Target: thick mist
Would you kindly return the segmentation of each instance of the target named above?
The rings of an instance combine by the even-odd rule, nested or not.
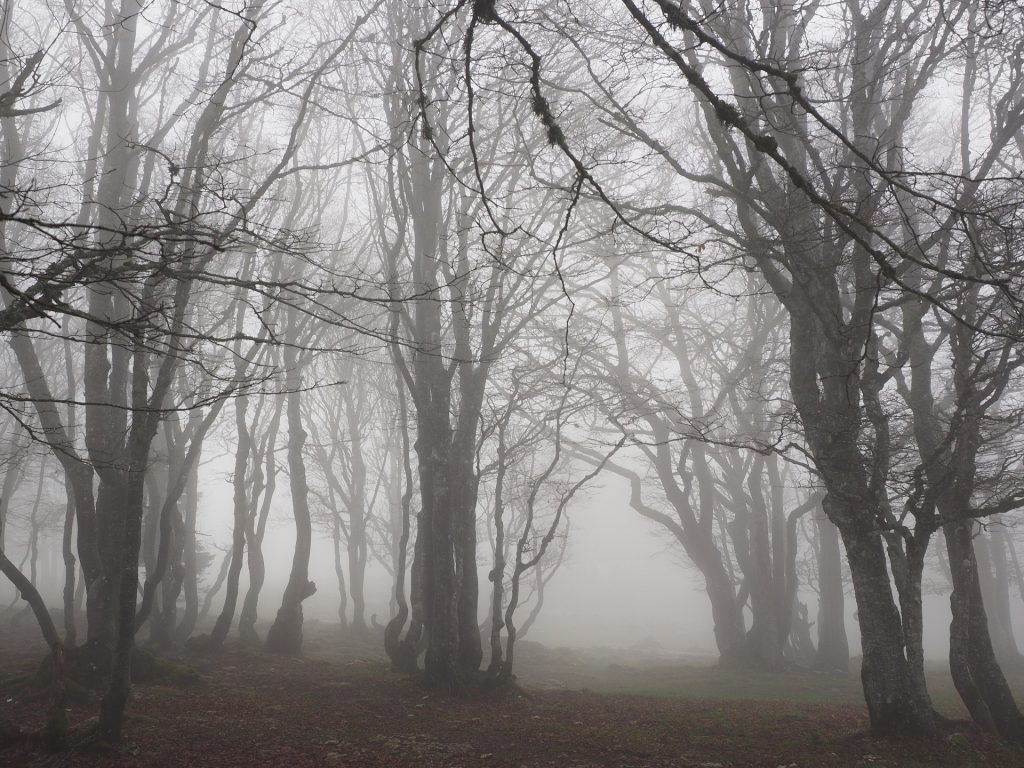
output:
[[[705,766],[1024,765],[1024,538],[1024,5],[963,0],[598,0],[586,4],[545,0],[6,0],[0,7],[0,765],[61,761],[85,765],[305,765],[540,768]]]

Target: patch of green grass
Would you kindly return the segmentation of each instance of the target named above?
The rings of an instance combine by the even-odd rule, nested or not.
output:
[[[194,667],[174,660],[161,657],[143,650],[133,658],[133,678],[145,683],[157,683],[167,685],[188,685],[197,682],[200,678],[200,672]]]
[[[803,669],[794,669],[778,672],[737,670],[718,667],[714,660],[701,661],[653,659],[638,659],[629,663],[609,662],[609,657],[585,652],[554,651],[539,655],[526,654],[517,671],[526,687],[550,687],[554,682],[573,690],[589,690],[602,693],[694,700],[795,702],[801,704],[833,704],[863,706],[864,700],[859,673],[821,673]],[[936,709],[946,717],[965,718],[967,714],[956,691],[947,667],[939,661],[928,665],[926,672],[930,692]],[[1024,674],[1010,673],[1008,677],[1012,690],[1024,695]]]

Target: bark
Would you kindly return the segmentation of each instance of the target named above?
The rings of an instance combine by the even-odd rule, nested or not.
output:
[[[78,565],[74,552],[75,502],[75,491],[70,479],[65,475],[64,482],[66,501],[62,543],[62,554],[65,568],[63,598],[65,635],[64,642],[66,647],[74,647],[77,642],[76,601],[76,576]],[[71,431],[69,437],[74,438],[73,426],[76,420],[77,407],[74,403],[77,391],[70,339],[70,317],[66,315],[62,322],[62,331],[65,336],[63,347],[65,371],[68,387],[67,423]]]
[[[139,566],[138,561],[142,537],[143,477],[134,477],[128,483],[122,498],[127,509],[123,521],[122,569],[118,583],[117,630],[109,687],[102,701],[98,726],[99,731],[104,738],[113,741],[121,740],[124,721],[124,714],[130,690],[131,656],[134,644]]]
[[[751,604],[753,620],[745,641],[747,646],[744,655],[747,663],[771,670],[782,668],[784,641],[781,625],[782,617],[778,612],[779,604],[776,593],[771,547],[769,510],[764,497],[762,482],[766,463],[764,455],[757,455],[753,461],[748,480],[748,491],[753,503],[750,515],[750,551],[747,570],[745,575],[750,585]]]
[[[131,679],[131,659],[134,648],[139,580],[139,557],[141,549],[145,478],[149,467],[151,446],[158,429],[179,361],[178,354],[161,355],[151,380],[151,354],[146,343],[139,339],[132,346],[131,385],[132,420],[124,445],[124,466],[119,479],[108,466],[101,469],[100,496],[104,490],[104,474],[107,486],[116,479],[116,498],[121,505],[117,519],[120,524],[115,545],[109,549],[119,557],[119,573],[111,581],[117,585],[114,648],[110,683],[101,703],[98,731],[105,739],[117,741],[121,738]],[[173,292],[164,297],[174,307],[169,330],[173,339],[183,330],[192,286],[189,280],[178,280],[174,285]],[[144,307],[156,306],[158,294],[148,286],[142,297]]]
[[[137,624],[141,618],[149,627],[149,644],[160,647],[167,647],[170,638],[161,632],[165,629],[157,619],[149,620],[154,613],[158,616],[162,606],[162,593],[155,590],[156,582],[153,578],[157,570],[158,551],[162,544],[167,548],[172,531],[170,515],[163,515],[164,500],[169,489],[172,458],[169,454],[165,457],[154,458],[145,478],[145,510],[143,518],[142,548],[141,556],[147,582],[153,582],[149,599],[145,601],[145,615],[138,613]],[[160,581],[162,581],[165,565],[161,568]],[[169,425],[164,424],[165,431]]]
[[[978,455],[982,438],[981,427],[985,407],[976,387],[976,364],[972,356],[972,330],[959,324],[952,330],[954,383],[957,391],[955,418],[950,419],[948,431],[939,418],[932,390],[932,356],[920,323],[927,308],[920,302],[903,307],[904,324],[911,365],[911,383],[901,389],[913,412],[915,438],[922,457],[922,481],[927,483],[928,496],[941,514],[952,583],[950,641],[950,669],[957,689],[976,725],[1015,743],[1024,743],[1024,719],[1011,694],[993,648],[982,590],[982,584],[972,538],[971,501],[975,488]],[[976,299],[975,289],[969,289],[962,300],[970,318]]]
[[[340,513],[335,512],[332,518],[332,547],[334,558],[334,568],[339,590],[338,619],[343,634],[348,629],[347,616],[347,586],[344,566],[341,555],[342,550],[341,539]]]
[[[104,593],[108,588],[107,579],[103,571],[98,545],[99,533],[94,492],[94,471],[91,465],[80,456],[74,444],[73,435],[65,425],[56,405],[31,338],[23,332],[15,331],[8,336],[8,342],[15,353],[42,429],[43,437],[64,469],[65,481],[72,488],[77,526],[77,548],[86,594],[87,640],[105,642],[109,636],[110,624],[103,619]]]
[[[458,596],[455,574],[453,503],[449,499],[447,452],[449,437],[447,388],[439,387],[437,391],[442,401],[433,403],[433,408],[418,409],[416,450],[418,458],[420,491],[422,503],[418,536],[424,537],[424,586],[425,620],[429,641],[424,662],[427,685],[452,692],[463,684],[458,665],[458,644],[459,632],[457,606]]]
[[[152,572],[148,572],[140,605],[137,612],[137,631],[146,621],[155,604],[156,590],[165,577],[172,558],[171,551],[172,541],[180,541],[180,526],[175,536],[174,523],[179,515],[178,501],[185,490],[198,464],[206,434],[219,414],[224,402],[223,398],[215,404],[201,421],[195,422],[198,417],[194,412],[189,416],[193,426],[188,433],[190,440],[188,449],[172,469],[173,476],[169,481],[158,516],[159,543]],[[161,623],[161,630],[157,635],[157,642],[165,647],[171,645],[174,625],[174,614],[171,610],[168,615]],[[176,599],[177,595],[173,589],[167,596]]]
[[[493,566],[488,577],[492,584],[490,611],[490,658],[487,671],[488,676],[496,678],[503,666],[502,633],[504,626],[504,586],[506,571],[506,560],[504,487],[507,465],[504,459],[506,455],[506,439],[508,419],[504,418],[497,424],[497,454],[499,459],[495,477],[493,522],[495,531],[494,536]]]
[[[862,638],[862,657],[861,678],[873,731],[884,736],[922,735],[934,731],[934,720],[930,700],[923,699],[913,684],[911,670],[904,652],[903,628],[899,612],[893,603],[891,588],[885,563],[885,555],[879,535],[873,531],[848,530],[840,529],[850,564]]]
[[[75,514],[74,495],[69,485],[65,482],[66,501],[62,540],[62,554],[64,565],[64,585],[62,594],[64,615],[65,647],[74,647],[77,641],[76,610],[75,600],[77,561],[73,549],[73,534]]]
[[[175,631],[175,640],[178,645],[183,645],[192,636],[198,619],[199,609],[198,586],[198,545],[196,533],[196,522],[198,507],[198,461],[189,474],[185,494],[185,508],[183,566],[184,613]]]
[[[815,668],[822,671],[848,672],[850,655],[845,623],[845,601],[839,531],[826,515],[814,517],[818,533],[818,574],[819,578],[818,645],[814,663]]]
[[[363,451],[360,417],[353,393],[353,385],[349,383],[344,392],[351,458],[349,521],[347,548],[349,571],[349,587],[353,605],[352,630],[361,637],[367,633],[365,613],[365,574],[367,559],[367,535],[366,531],[367,515],[366,482],[367,474]]]
[[[257,646],[260,641],[255,629],[258,613],[258,600],[265,581],[266,570],[262,547],[273,498],[276,492],[277,472],[276,447],[283,401],[277,396],[273,415],[268,426],[263,454],[264,468],[260,474],[258,464],[260,457],[256,457],[255,479],[250,490],[250,510],[247,518],[246,533],[248,561],[249,583],[239,619],[239,635],[243,644]],[[262,498],[257,505],[261,492]]]
[[[202,606],[198,615],[198,620],[202,620],[206,618],[212,605],[212,602],[226,581],[232,560],[232,553],[229,549],[221,559],[221,563],[213,583],[207,591],[204,597]]]
[[[838,528],[846,549],[861,628],[862,658],[861,677],[873,732],[890,737],[919,736],[934,733],[935,725],[930,699],[917,683],[918,676],[910,669],[905,651],[905,626],[893,598],[878,522],[883,516],[884,489],[874,488],[865,468],[872,465],[879,476],[887,470],[885,445],[878,446],[869,459],[859,443],[864,413],[860,377],[850,373],[858,369],[850,336],[843,345],[831,341],[831,331],[819,328],[821,313],[810,308],[810,292],[791,298],[790,347],[791,390],[805,427],[805,433],[829,497],[826,512]],[[808,285],[817,288],[819,307],[834,305],[838,300],[834,286],[815,284],[823,275],[808,273]],[[857,310],[870,314],[870,304]],[[840,308],[829,311],[841,318]]]
[[[808,500],[789,513],[785,520],[786,546],[780,556],[784,556],[784,567],[783,578],[785,586],[784,609],[781,613],[782,628],[779,635],[784,646],[790,648],[799,661],[812,660],[815,654],[807,623],[807,610],[799,601],[799,581],[797,570],[798,528],[801,518],[820,504],[820,494],[814,494]],[[797,628],[798,618],[800,620],[798,633]]]
[[[1018,669],[1024,667],[1024,657],[1017,646],[1013,628],[1010,595],[1010,575],[1005,542],[1006,536],[1002,524],[997,521],[989,529],[978,534],[974,541],[984,604],[989,618],[989,631],[997,657],[1002,666]]]
[[[307,436],[302,424],[299,362],[294,344],[298,340],[293,326],[290,344],[284,348],[284,363],[288,373],[287,384],[288,461],[290,486],[296,530],[296,540],[290,575],[276,618],[267,634],[266,647],[269,651],[288,654],[300,654],[302,645],[302,602],[316,592],[316,585],[308,579],[308,572],[312,534],[311,518],[308,499],[309,491],[306,477],[304,447]],[[289,322],[296,323],[293,317]]]
[[[52,678],[50,696],[50,709],[44,737],[49,746],[56,748],[64,748],[66,739],[68,725],[65,707],[64,646],[44,601],[32,582],[8,559],[0,545],[0,572],[11,581],[21,596],[31,608],[46,642],[51,650]],[[3,522],[0,518],[0,538],[3,532]]]
[[[950,600],[952,614],[950,642],[950,666],[954,683],[975,723],[1013,743],[1024,744],[1024,719],[1015,701],[997,660],[989,634],[989,624],[985,609],[972,538],[974,523],[970,519],[946,523],[943,528],[947,545],[953,580],[953,590]]]
[[[422,607],[419,601],[412,611],[412,622],[405,639],[401,635],[410,612],[405,593],[406,565],[408,546],[411,530],[411,509],[414,490],[412,469],[410,459],[408,412],[402,382],[397,381],[399,445],[404,489],[400,497],[401,529],[395,557],[394,588],[394,599],[398,610],[385,629],[384,646],[393,666],[400,671],[411,673],[417,670],[418,645],[420,634]],[[420,578],[414,565],[412,581],[414,601],[418,600]],[[398,477],[398,461],[392,460],[392,473]],[[417,548],[421,537],[417,537]]]
[[[248,407],[248,397],[240,394],[235,400],[235,415],[237,440],[235,456],[233,482],[233,523],[232,546],[226,558],[227,565],[225,595],[225,602],[206,643],[209,649],[214,650],[221,648],[229,633],[233,623],[238,596],[240,575],[243,564],[243,555],[245,547],[245,532],[249,506],[246,484],[246,474],[248,459],[252,449],[252,439],[246,424],[246,415]]]
[[[456,576],[458,585],[459,663],[464,672],[472,673],[479,669],[483,658],[482,638],[479,628],[478,611],[479,589],[477,563],[477,502],[479,478],[475,470],[474,463],[476,452],[476,434],[475,430],[466,439],[472,443],[464,449],[461,470],[456,473],[459,502],[456,508],[458,515],[455,527]]]

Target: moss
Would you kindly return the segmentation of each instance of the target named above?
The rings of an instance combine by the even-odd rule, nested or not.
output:
[[[110,671],[110,652],[104,647],[95,643],[87,643],[65,651],[65,675],[67,690],[70,697],[80,700],[88,698],[88,690],[101,690],[108,682]],[[132,658],[132,681],[136,683],[165,683],[177,685],[187,685],[195,682],[201,677],[194,667],[172,660],[161,657],[145,649],[134,648]],[[52,657],[47,655],[39,665],[32,679],[32,686],[38,690],[47,689],[52,680]]]
[[[197,682],[201,678],[198,670],[193,667],[183,663],[161,657],[145,649],[135,649],[132,661],[132,678],[135,683],[160,683],[176,685],[185,685]]]

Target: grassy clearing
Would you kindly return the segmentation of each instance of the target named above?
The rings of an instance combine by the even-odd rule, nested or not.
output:
[[[640,654],[627,658],[615,651],[582,651],[571,649],[548,649],[536,644],[525,644],[517,657],[521,659],[520,678],[525,685],[548,689],[588,690],[608,694],[650,696],[687,700],[766,701],[863,706],[863,696],[859,677],[853,664],[849,674],[821,673],[800,669],[777,672],[740,671],[719,668],[713,658],[675,659]],[[953,718],[967,717],[948,671],[940,662],[930,663],[926,671],[929,687],[936,709],[945,716]],[[1010,676],[1011,686],[1024,701],[1024,676],[1019,672]]]
[[[366,768],[826,768],[1024,768],[1024,754],[981,738],[965,723],[929,743],[894,744],[870,739],[856,675],[735,673],[700,662],[552,649],[523,644],[519,679],[530,695],[450,698],[426,693],[417,680],[393,673],[382,658],[377,639],[351,640],[311,626],[306,658],[287,658],[231,647],[222,655],[183,661],[196,674],[135,686],[126,742],[111,749],[77,751],[59,758],[60,765],[88,768],[179,768],[183,766],[338,766]],[[0,751],[0,766],[49,765],[53,758],[25,745]],[[39,703],[0,697],[0,717],[24,724],[38,717]],[[947,713],[951,686],[936,668],[931,676],[938,703]],[[75,702],[70,713],[73,726],[95,715],[98,701]]]

